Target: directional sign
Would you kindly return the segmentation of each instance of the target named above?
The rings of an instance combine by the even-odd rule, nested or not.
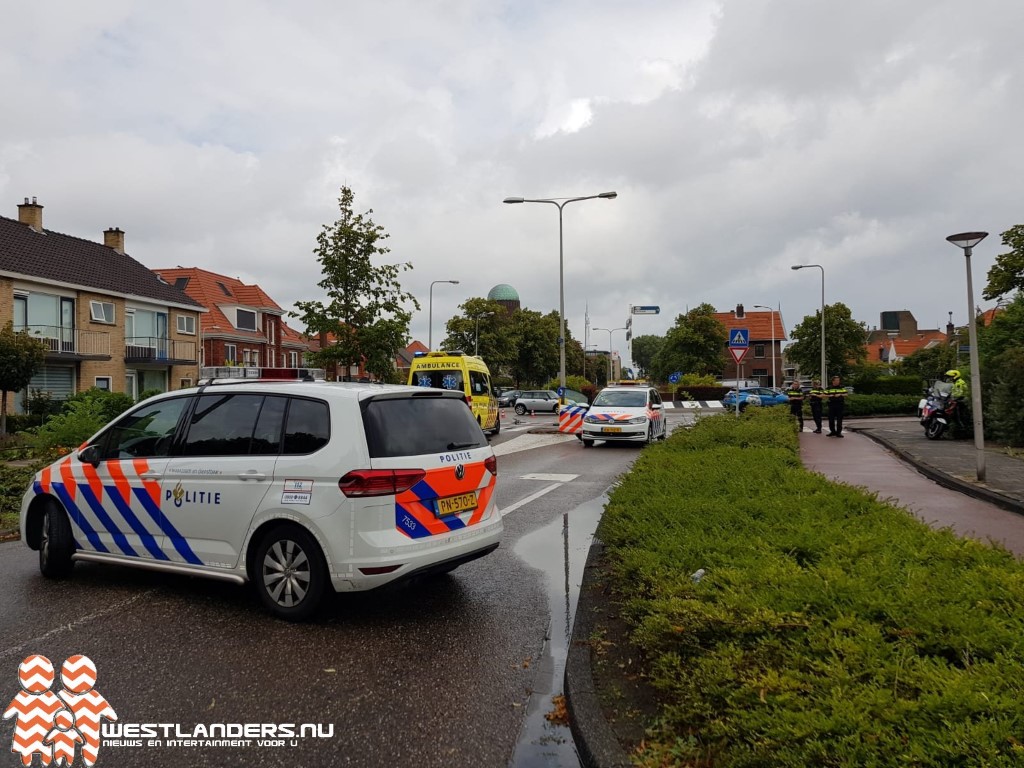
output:
[[[749,347],[730,347],[729,350],[734,359],[735,363],[738,365],[743,362],[744,359],[749,350]]]
[[[749,345],[749,330],[745,328],[736,328],[729,331],[729,347],[734,348],[747,348]]]
[[[631,309],[632,314],[660,314],[660,306],[633,306]]]
[[[681,372],[676,371],[669,375],[668,380],[670,383],[674,384],[679,382],[681,377]]]

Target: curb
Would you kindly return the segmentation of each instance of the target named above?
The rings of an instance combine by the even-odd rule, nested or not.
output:
[[[1014,498],[993,490],[960,480],[926,463],[880,436],[873,434],[872,428],[850,426],[849,429],[865,436],[896,454],[899,458],[933,481],[942,486],[990,503],[1003,509],[1024,515],[1024,503]]]
[[[601,586],[593,581],[592,574],[596,572],[596,563],[603,556],[604,544],[595,536],[592,540],[584,570],[567,657],[563,684],[570,721],[570,728],[582,766],[586,768],[628,768],[631,764],[609,725],[605,720],[593,680],[590,658],[590,639],[593,629],[593,616],[603,603],[592,596]]]

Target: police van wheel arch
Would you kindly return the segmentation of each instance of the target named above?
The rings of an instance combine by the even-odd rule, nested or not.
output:
[[[74,564],[72,558],[75,548],[73,535],[67,514],[61,505],[51,498],[42,506],[39,547],[39,565],[42,575],[51,578],[65,578],[70,575]]]
[[[301,526],[290,523],[282,523],[268,530],[256,547],[250,575],[261,601],[269,611],[280,618],[291,621],[302,621],[312,616],[317,609],[326,589],[328,574],[322,550],[313,535]]]

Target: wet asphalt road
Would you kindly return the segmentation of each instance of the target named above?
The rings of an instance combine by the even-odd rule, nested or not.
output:
[[[72,654],[87,654],[100,670],[96,687],[117,711],[120,723],[177,724],[188,734],[199,724],[232,723],[254,724],[313,723],[334,728],[330,738],[285,739],[281,746],[218,747],[102,746],[97,765],[144,766],[212,765],[495,766],[555,763],[561,759],[516,744],[531,737],[522,727],[527,714],[547,705],[531,692],[552,690],[549,633],[552,623],[552,586],[570,572],[549,539],[583,509],[570,557],[582,561],[601,507],[595,503],[638,454],[636,446],[599,446],[585,451],[577,440],[505,431],[493,442],[499,457],[498,505],[506,510],[504,543],[496,552],[443,577],[388,592],[331,596],[317,620],[301,626],[277,621],[263,613],[249,589],[211,581],[80,563],[69,582],[45,582],[38,573],[35,554],[18,542],[0,544],[0,672],[0,694],[12,696],[18,691],[17,664],[30,653],[43,653],[56,664]],[[515,447],[538,442],[549,444],[506,453]],[[4,743],[11,733],[9,720],[0,731]]]

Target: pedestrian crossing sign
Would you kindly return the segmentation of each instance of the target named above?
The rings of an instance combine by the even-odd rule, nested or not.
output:
[[[749,330],[745,328],[739,328],[730,330],[729,341],[729,347],[738,348],[745,348],[749,346]]]

